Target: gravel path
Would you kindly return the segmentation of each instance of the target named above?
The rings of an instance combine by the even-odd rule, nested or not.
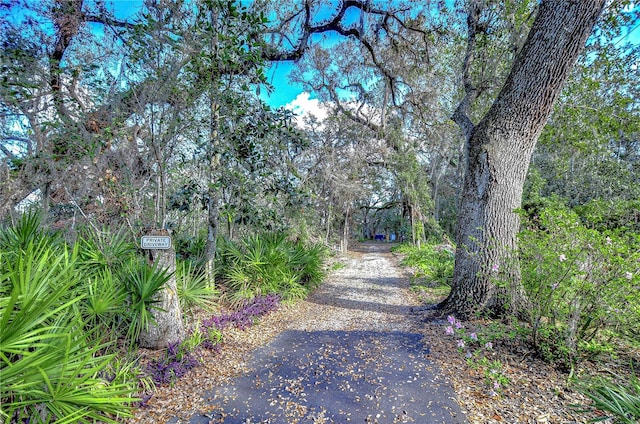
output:
[[[295,307],[298,311],[275,338],[248,358],[245,374],[213,389],[205,396],[208,400],[203,412],[188,419],[172,422],[210,423],[407,423],[461,423],[466,421],[454,399],[454,392],[429,359],[429,347],[423,344],[421,335],[411,329],[416,317],[410,313],[415,304],[408,292],[408,281],[396,265],[387,244],[364,244],[345,260],[345,267],[333,273],[330,279],[306,301]]]
[[[408,294],[409,282],[390,253],[390,245],[382,243],[359,244],[357,249],[344,261],[345,267],[333,273],[328,281],[306,301],[311,304],[309,309],[310,319],[293,324],[292,328],[306,331],[335,330],[410,331],[412,322],[409,316],[412,307],[418,305]]]

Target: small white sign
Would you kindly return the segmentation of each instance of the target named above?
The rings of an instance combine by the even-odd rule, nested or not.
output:
[[[170,249],[171,245],[171,237],[167,236],[142,236],[141,241],[141,249],[154,249],[163,250]]]

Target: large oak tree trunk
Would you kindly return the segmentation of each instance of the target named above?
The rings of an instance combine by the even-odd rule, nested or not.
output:
[[[571,1],[543,1],[524,46],[516,58],[504,86],[487,114],[471,131],[468,141],[468,161],[458,217],[456,236],[457,247],[451,295],[440,305],[446,310],[464,318],[478,312],[487,312],[496,316],[514,312],[520,315],[526,312],[526,297],[521,283],[516,238],[520,222],[515,209],[520,207],[524,182],[533,150],[555,102],[592,29],[606,0],[575,0]]]

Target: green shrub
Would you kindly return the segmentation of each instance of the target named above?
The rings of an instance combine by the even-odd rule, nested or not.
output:
[[[425,284],[429,286],[440,286],[444,285],[449,286],[453,275],[455,253],[453,248],[447,245],[429,244],[425,244],[420,247],[405,244],[395,250],[404,255],[402,262],[403,265],[417,268],[416,277],[425,281]]]
[[[91,228],[81,229],[76,245],[79,250],[80,264],[83,268],[84,272],[91,274],[100,274],[104,272],[122,268],[136,256],[137,251],[137,247],[123,231],[115,233],[106,230],[96,231]]]
[[[133,319],[132,302],[136,295],[130,293],[131,287],[126,284],[127,277],[127,270],[131,270],[131,264],[137,262],[137,247],[123,231],[113,233],[106,229],[98,231],[89,227],[79,230],[79,235],[74,245],[78,252],[78,271],[84,275],[85,280],[82,287],[85,297],[79,305],[80,311],[88,327],[98,330],[96,334],[104,340],[115,340],[119,338],[126,338],[131,326],[129,320]],[[128,335],[135,336],[135,330]]]
[[[86,324],[88,331],[92,330],[96,330],[96,335],[106,340],[115,340],[121,335],[121,328],[123,324],[123,316],[127,314],[126,302],[127,294],[121,282],[106,268],[98,273],[92,274],[84,281],[82,289],[84,293],[84,297],[79,304],[80,313]],[[80,268],[84,269],[84,265]]]
[[[306,244],[299,242],[286,241],[288,253],[288,261],[290,266],[298,277],[298,282],[306,288],[315,288],[321,283],[324,277],[323,262],[326,256],[326,250],[325,246],[319,243],[310,244]]]
[[[575,211],[579,214],[586,227],[604,231],[618,231],[622,230],[634,233],[640,233],[640,200],[636,199],[632,200],[623,200],[619,201],[594,199],[584,205],[576,207]]]
[[[103,354],[111,344],[90,343],[96,338],[91,329],[87,335],[87,324],[78,313],[79,304],[86,298],[81,289],[83,273],[78,272],[78,250],[72,250],[41,232],[35,231],[25,238],[15,238],[16,232],[14,228],[1,230],[0,239],[23,245],[20,249],[7,251],[4,243],[0,250],[0,369],[0,415],[5,421],[20,422],[27,418],[33,422],[115,422],[120,417],[130,416],[130,409],[137,384],[107,379],[105,372],[114,358],[114,354]]]
[[[126,292],[126,315],[127,327],[126,336],[132,346],[137,341],[139,336],[142,331],[147,329],[150,324],[155,322],[153,315],[153,309],[159,310],[157,303],[159,302],[155,297],[156,293],[168,282],[172,275],[167,270],[154,266],[149,265],[145,260],[133,259],[120,273],[120,279],[124,285]]]
[[[219,243],[219,259],[217,263],[217,274],[227,288],[226,296],[234,304],[240,304],[246,300],[262,295],[273,293],[278,293],[285,299],[294,299],[301,298],[307,295],[308,291],[320,283],[323,277],[322,265],[326,250],[320,244],[306,245],[301,242],[289,240],[285,233],[272,233],[266,232],[247,236],[238,242],[226,241]]]
[[[587,228],[577,214],[559,201],[554,199],[542,199],[524,219],[525,228],[520,232],[520,253],[523,282],[532,305],[532,339],[537,348],[552,359],[560,352],[562,357],[570,357],[572,361],[579,359],[581,348],[587,347],[589,355],[593,356],[596,346],[606,347],[605,343],[596,342],[603,331],[631,341],[637,338],[640,325],[640,298],[637,294],[640,277],[640,235],[631,233]]]
[[[553,363],[559,368],[566,370],[570,370],[575,360],[575,352],[567,346],[565,332],[555,326],[547,325],[539,325],[535,330],[536,332],[534,341],[537,352],[546,362]]]
[[[206,233],[204,232],[195,236],[188,237],[177,235],[173,238],[173,241],[177,258],[186,261],[190,261],[199,265],[204,257],[207,240]]]
[[[63,239],[59,233],[47,231],[41,227],[42,221],[40,214],[33,212],[22,214],[16,225],[0,229],[0,251],[10,254],[19,252],[25,249],[32,243],[37,245],[41,242],[46,242],[47,245],[53,248],[63,243]]]
[[[178,295],[181,307],[183,311],[188,311],[196,307],[202,308],[207,311],[213,311],[217,306],[217,300],[220,293],[215,287],[214,283],[209,281],[205,273],[191,262],[188,261],[178,260],[176,266],[176,279]]]

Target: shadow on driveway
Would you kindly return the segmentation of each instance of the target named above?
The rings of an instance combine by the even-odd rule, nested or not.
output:
[[[209,395],[210,413],[191,418],[191,423],[360,423],[462,423],[467,422],[454,399],[453,390],[439,375],[428,358],[429,350],[422,342],[422,335],[403,332],[346,331],[285,331],[264,348],[259,350],[249,362],[249,366],[253,371],[235,380],[232,385],[219,388]]]

